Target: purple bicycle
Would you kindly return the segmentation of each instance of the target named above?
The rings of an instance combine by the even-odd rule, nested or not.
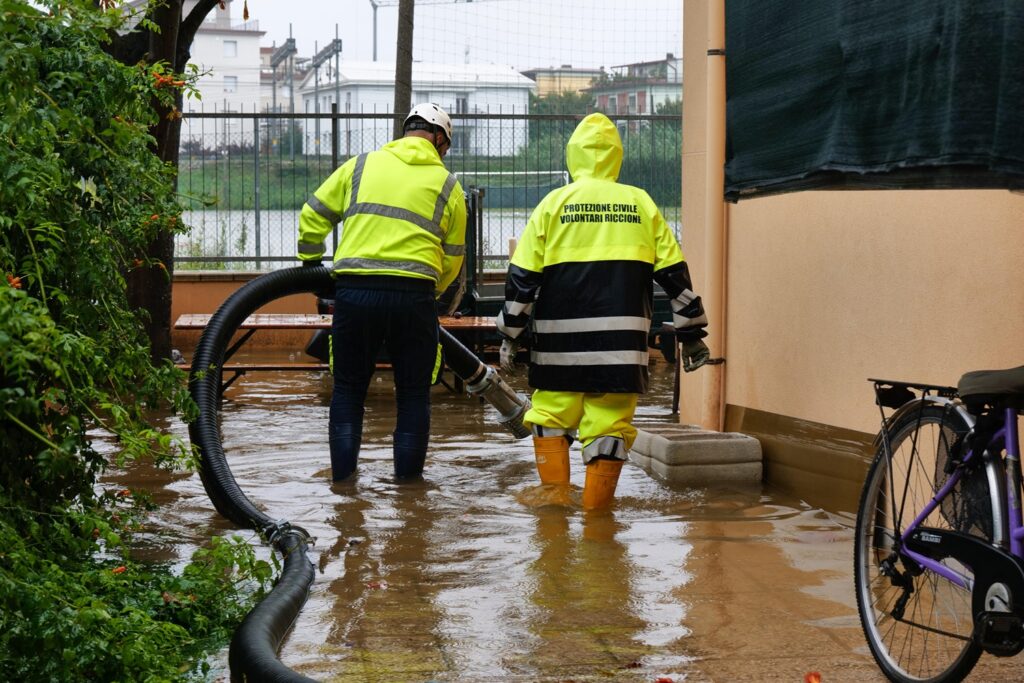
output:
[[[901,683],[962,681],[984,652],[1003,657],[1017,654],[1024,646],[1024,532],[1021,507],[1021,467],[1017,417],[1024,409],[1024,368],[966,373],[955,387],[872,379],[883,425],[876,439],[876,454],[868,472],[858,508],[854,561],[856,596],[862,626],[875,661],[890,680]]]

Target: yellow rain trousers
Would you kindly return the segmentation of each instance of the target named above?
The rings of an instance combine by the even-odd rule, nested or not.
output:
[[[637,431],[631,424],[636,408],[638,395],[634,393],[591,393],[536,390],[532,397],[532,407],[524,416],[524,423],[534,426],[534,432],[543,435],[567,434],[577,430],[577,437],[583,445],[584,464],[601,455],[624,461],[636,437]]]

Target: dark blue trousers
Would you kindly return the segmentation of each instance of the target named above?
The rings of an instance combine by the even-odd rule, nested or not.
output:
[[[336,286],[332,332],[334,387],[330,410],[330,442],[333,480],[343,479],[355,471],[361,438],[365,399],[380,351],[385,348],[393,369],[397,404],[397,419],[394,435],[395,475],[400,478],[418,476],[423,470],[430,426],[430,388],[438,350],[438,322],[435,310],[432,281],[412,278],[369,276],[339,276]]]

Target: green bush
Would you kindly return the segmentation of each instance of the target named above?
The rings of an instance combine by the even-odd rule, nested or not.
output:
[[[4,519],[0,521],[1,562],[0,591],[4,607],[0,614],[0,672],[7,681],[156,681],[181,679],[207,672],[202,655],[223,645],[250,605],[236,597],[243,592],[259,595],[261,582],[269,581],[272,570],[267,562],[255,559],[251,546],[240,537],[214,538],[211,548],[200,550],[178,576],[162,565],[149,566],[120,559],[84,562],[75,557],[56,558],[40,540],[28,540]],[[37,525],[36,532],[68,534],[58,540],[65,549],[82,541],[70,531],[81,526],[89,515],[74,515]]]
[[[168,466],[192,463],[189,447],[148,426],[147,411],[168,404],[187,420],[195,413],[180,373],[169,363],[153,366],[139,315],[127,305],[125,273],[143,264],[139,257],[158,230],[180,225],[173,170],[151,152],[155,101],[173,101],[160,65],[122,65],[102,51],[109,34],[121,21],[119,10],[97,11],[88,0],[0,0],[0,681],[165,680],[188,676],[207,650],[218,647],[269,578],[271,567],[254,559],[247,543],[218,542],[200,554],[183,574],[132,562],[126,540],[138,523],[136,505],[127,510],[123,498],[96,493],[96,481],[107,462],[90,444],[88,431],[99,428],[114,434],[121,444],[119,459],[151,457]]]

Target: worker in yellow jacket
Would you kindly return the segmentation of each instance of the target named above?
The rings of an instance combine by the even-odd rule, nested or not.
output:
[[[439,106],[427,103],[415,106],[404,121],[404,137],[346,161],[316,190],[301,210],[297,257],[306,265],[319,266],[325,251],[325,238],[341,223],[341,235],[332,267],[336,282],[331,340],[334,388],[330,409],[329,439],[333,481],[344,479],[355,471],[361,440],[365,398],[381,346],[386,347],[393,368],[397,403],[397,421],[393,437],[394,472],[397,479],[420,476],[424,467],[430,424],[429,390],[439,368],[438,323],[434,301],[457,278],[464,256],[466,209],[463,189],[441,161],[452,143],[452,120]]]
[[[511,373],[520,335],[531,325],[529,384],[535,391],[524,421],[532,426],[537,467],[543,484],[569,484],[569,447],[575,432],[582,443],[586,472],[582,503],[586,509],[606,508],[612,501],[622,466],[637,434],[632,422],[638,395],[648,387],[648,340],[653,304],[653,281],[657,281],[670,297],[677,340],[681,342],[684,369],[689,372],[703,365],[710,356],[703,339],[707,322],[700,298],[693,292],[688,269],[677,242],[653,200],[644,190],[617,182],[624,152],[616,126],[604,114],[594,113],[581,120],[566,146],[566,162],[574,182],[551,191],[534,209],[512,258],[506,279],[506,301],[496,320],[502,337],[501,366]]]

